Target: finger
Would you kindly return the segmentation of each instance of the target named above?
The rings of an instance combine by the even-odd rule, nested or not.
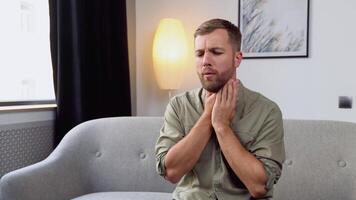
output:
[[[223,87],[221,90],[222,92],[222,102],[223,104],[226,100],[227,96],[227,86],[229,82],[227,82]]]
[[[205,96],[204,94],[205,99],[207,99],[213,94],[211,92],[207,91],[205,91]]]
[[[213,92],[212,94],[208,94],[211,96],[206,95],[205,102],[206,103],[204,103],[206,107],[212,107],[214,105],[215,101],[215,98],[216,96]]]
[[[228,101],[229,95],[229,86],[231,83],[232,79],[231,79],[224,85],[223,90],[223,98],[221,98],[225,101],[224,102]]]
[[[235,85],[234,81],[230,81],[229,85],[228,86],[228,95],[227,100],[228,102],[232,102],[233,101],[234,89],[234,83]]]
[[[204,94],[208,97],[212,95],[213,94],[215,94],[209,91],[206,91],[206,94]]]
[[[216,103],[220,104],[221,103],[222,93],[222,89],[220,89],[216,94]]]
[[[215,99],[216,97],[216,93],[212,93],[211,96],[212,99]]]
[[[238,97],[240,86],[240,81],[238,80],[236,80],[236,95],[238,99]]]
[[[214,102],[216,98],[216,94],[215,93],[211,93],[209,97],[208,96],[209,100],[210,100]]]
[[[239,85],[239,81],[237,80],[235,80],[233,86],[234,87],[233,90],[233,100],[232,100],[236,105],[236,103],[238,99],[238,95]]]

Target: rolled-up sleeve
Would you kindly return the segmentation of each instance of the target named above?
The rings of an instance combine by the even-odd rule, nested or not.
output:
[[[155,149],[156,165],[156,170],[158,174],[164,177],[166,174],[165,161],[165,157],[168,152],[169,149],[181,140],[184,136],[184,130],[179,119],[179,115],[177,107],[178,106],[177,101],[175,98],[171,100],[167,106],[164,116],[164,122],[162,127],[160,131],[160,135],[156,143]]]
[[[268,115],[263,124],[250,150],[263,164],[267,176],[266,189],[271,190],[274,184],[276,184],[281,175],[282,168],[282,164],[285,158],[284,137],[282,114],[278,107],[274,107]]]

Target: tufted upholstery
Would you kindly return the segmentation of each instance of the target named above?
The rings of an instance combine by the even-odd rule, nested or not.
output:
[[[155,172],[155,165],[154,148],[156,140],[159,134],[159,130],[163,122],[162,118],[154,117],[120,117],[116,118],[107,118],[89,121],[82,124],[71,130],[63,139],[59,145],[49,157],[43,161],[34,165],[12,172],[1,178],[0,187],[1,200],[47,200],[66,200],[90,193],[106,191],[136,191],[169,192],[173,191],[173,185],[169,184]]]
[[[88,200],[93,199],[114,200],[157,200],[170,199],[170,193],[174,188],[155,173],[154,147],[162,122],[162,118],[156,117],[118,117],[94,120],[81,124],[70,131],[51,155],[45,160],[34,165],[11,172],[4,176],[0,182],[0,200],[39,200],[58,200],[69,199]],[[287,159],[284,164],[282,177],[275,188],[275,199],[281,200],[330,199],[356,199],[356,142],[356,124],[343,122],[322,121],[284,120],[286,152]]]
[[[330,200],[342,199],[343,200],[352,200],[356,199],[356,123],[328,121],[296,120],[284,120],[285,135],[286,157],[282,172],[282,177],[275,187],[275,199],[288,200],[305,200],[309,199]]]

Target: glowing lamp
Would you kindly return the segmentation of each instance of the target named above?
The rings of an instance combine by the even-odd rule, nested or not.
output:
[[[188,49],[184,29],[182,24],[179,20],[170,18],[166,18],[161,20],[158,27],[154,37],[153,46],[153,64],[156,77],[158,84],[161,89],[170,90],[174,90],[179,89],[182,81],[186,63]]]

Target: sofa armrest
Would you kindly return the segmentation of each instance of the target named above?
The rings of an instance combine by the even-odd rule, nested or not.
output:
[[[3,176],[0,181],[0,200],[34,200],[45,199],[57,200],[70,199],[85,194],[85,184],[82,176],[78,170],[78,166],[75,166],[75,162],[72,162],[70,156],[64,156],[55,151],[49,157],[42,161],[33,165],[13,171]]]

